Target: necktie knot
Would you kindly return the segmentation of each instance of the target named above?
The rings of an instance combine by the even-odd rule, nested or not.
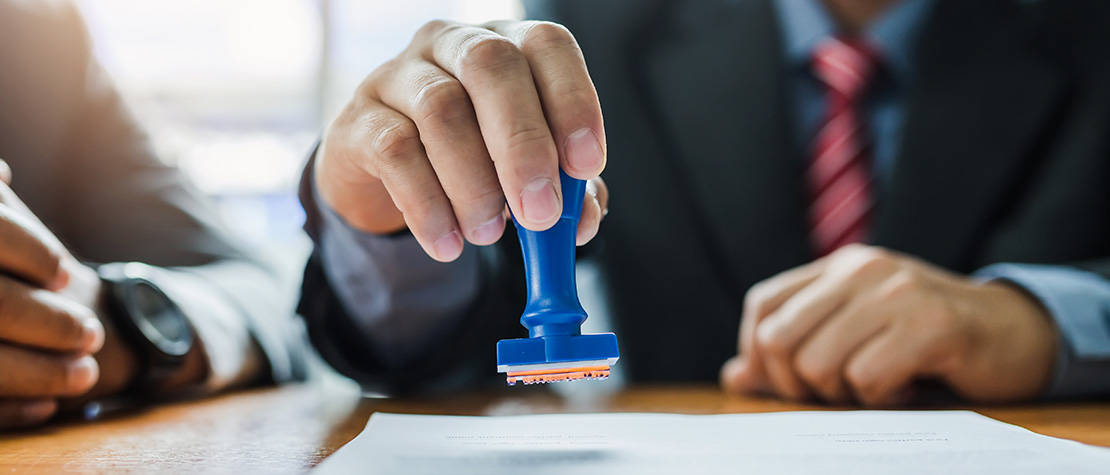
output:
[[[861,38],[834,36],[824,41],[814,50],[813,69],[815,76],[828,86],[832,92],[854,103],[866,90],[875,72],[877,60],[876,51]]]

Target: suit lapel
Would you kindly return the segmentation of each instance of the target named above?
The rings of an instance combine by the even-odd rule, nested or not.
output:
[[[681,2],[654,46],[647,46],[642,63],[646,100],[653,101],[658,128],[670,144],[674,177],[692,198],[705,228],[691,231],[706,233],[707,244],[722,255],[723,278],[739,297],[753,282],[812,259],[805,229],[801,162],[791,147],[777,22],[769,2],[763,0],[738,2]]]
[[[886,195],[879,201],[874,242],[913,254],[954,270],[969,271],[974,246],[1005,204],[1008,189],[1029,167],[1035,151],[1033,146],[1036,132],[1042,130],[1060,96],[1062,82],[1059,73],[1021,48],[1017,12],[1001,3],[953,1],[939,4],[929,28],[923,33],[917,79],[908,101],[903,139]]]

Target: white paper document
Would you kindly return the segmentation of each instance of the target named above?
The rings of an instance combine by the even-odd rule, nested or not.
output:
[[[927,474],[1110,474],[1110,450],[1040,435],[967,411],[898,412],[894,411],[851,411],[721,415],[615,414],[544,415],[480,417],[374,414],[361,434],[318,466],[318,473],[401,474],[681,474],[798,473],[827,475],[868,473]]]

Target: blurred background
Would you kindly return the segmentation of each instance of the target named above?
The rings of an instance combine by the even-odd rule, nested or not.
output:
[[[228,225],[239,237],[277,257],[292,278],[300,273],[310,245],[300,231],[304,216],[294,192],[303,161],[319,134],[369,72],[402,50],[416,30],[427,21],[439,18],[470,22],[523,17],[518,0],[107,0],[77,0],[87,21],[97,55],[151,135],[162,159],[180,166],[204,193],[210,195]]]

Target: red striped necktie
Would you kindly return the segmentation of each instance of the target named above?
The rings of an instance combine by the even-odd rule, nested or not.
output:
[[[812,158],[808,166],[806,176],[810,199],[808,214],[812,243],[819,256],[824,256],[847,244],[866,241],[869,234],[873,201],[871,182],[871,148],[862,109],[863,98],[866,93],[876,65],[873,50],[860,40],[834,37],[827,40],[815,49],[812,67],[813,73],[826,87],[826,115],[813,140]]]

